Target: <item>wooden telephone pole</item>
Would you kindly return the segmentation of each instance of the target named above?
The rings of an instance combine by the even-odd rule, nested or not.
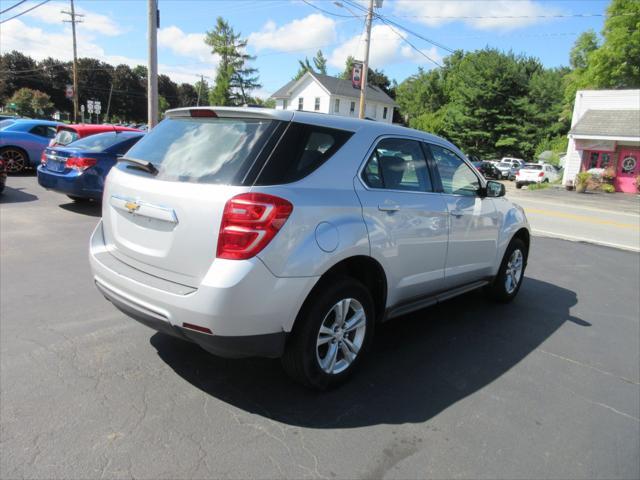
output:
[[[71,23],[72,27],[73,45],[73,87],[74,93],[73,97],[74,111],[74,123],[77,123],[79,107],[78,77],[77,56],[76,26],[76,23],[82,23],[82,20],[78,20],[77,17],[83,17],[84,15],[75,13],[74,0],[70,0],[70,11],[60,11],[62,13],[70,16],[70,20],[64,20],[65,23]]]
[[[374,4],[374,0],[369,0],[369,5],[366,20],[365,59],[364,60],[362,76],[361,77],[361,87],[359,111],[359,118],[364,119],[366,114],[365,109],[365,101],[368,78],[369,57],[371,38],[371,31],[373,12]]]

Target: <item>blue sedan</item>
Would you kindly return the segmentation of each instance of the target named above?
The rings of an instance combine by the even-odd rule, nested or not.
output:
[[[55,137],[57,127],[60,123],[52,121],[25,119],[11,120],[0,120],[0,156],[5,162],[7,173],[17,173],[29,168],[34,168],[39,164],[42,152],[48,145],[51,139]]]
[[[116,163],[119,157],[123,155],[139,140],[145,135],[141,132],[124,131],[98,134],[83,138],[63,147],[49,147],[45,149],[41,163],[37,170],[38,181],[41,186],[64,194],[75,201],[90,200],[101,201],[105,178],[109,171]]]

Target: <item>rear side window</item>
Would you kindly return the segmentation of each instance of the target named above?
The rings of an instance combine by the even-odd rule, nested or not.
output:
[[[301,179],[313,172],[335,154],[352,135],[352,132],[298,123],[291,123],[268,160],[256,183],[260,185],[270,185],[290,183]]]
[[[237,118],[169,118],[162,121],[127,153],[127,157],[151,162],[158,170],[157,179],[173,181],[222,184],[239,184],[253,163],[276,123],[272,120]]]
[[[56,128],[51,126],[41,125],[37,125],[30,130],[30,133],[43,137],[48,138],[54,138],[56,134]]]
[[[65,146],[73,142],[79,138],[79,136],[76,132],[64,129],[57,132],[54,142],[59,145]]]

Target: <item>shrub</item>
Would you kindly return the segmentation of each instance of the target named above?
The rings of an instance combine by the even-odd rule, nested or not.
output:
[[[612,185],[607,183],[600,185],[600,190],[606,193],[614,193],[615,191],[615,187]]]
[[[576,175],[574,183],[576,191],[583,193],[585,192],[588,186],[592,184],[592,177],[591,173],[587,172],[580,172]]]

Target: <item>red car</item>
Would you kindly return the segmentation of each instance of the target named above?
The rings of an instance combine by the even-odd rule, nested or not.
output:
[[[71,124],[67,125],[62,125],[58,126],[56,135],[49,144],[50,147],[55,146],[64,146],[79,139],[99,133],[129,131],[142,131],[137,129],[128,127],[118,126],[107,124]]]

